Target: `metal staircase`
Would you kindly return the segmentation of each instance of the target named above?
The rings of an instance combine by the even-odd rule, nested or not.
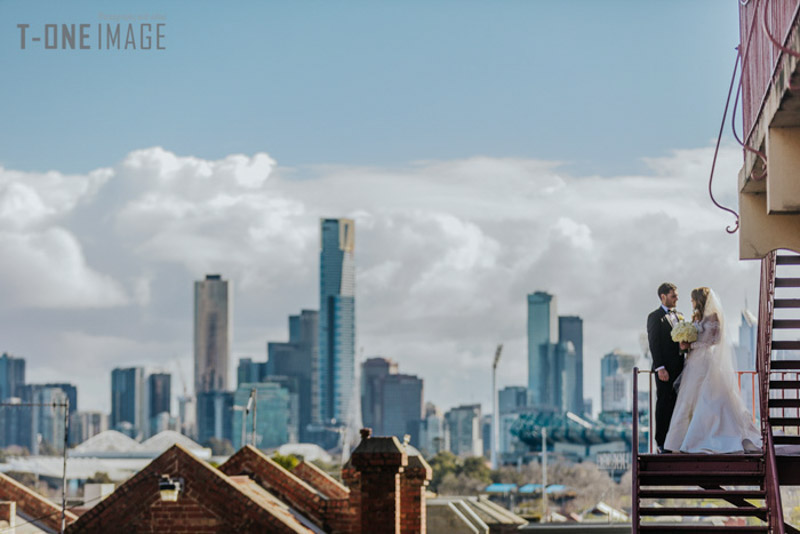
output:
[[[800,297],[800,258],[799,254],[783,253],[774,256],[773,271],[773,284],[771,328],[769,339],[765,340],[770,348],[769,369],[769,393],[768,404],[770,425],[774,429],[773,440],[776,445],[800,445],[800,417],[797,412],[800,407],[800,381],[800,360],[783,351],[800,351]]]
[[[671,533],[686,532],[796,533],[800,531],[783,521],[780,484],[800,485],[800,358],[784,351],[800,351],[800,254],[772,252],[762,262],[756,362],[758,375],[760,414],[769,414],[760,420],[764,445],[762,454],[639,454],[638,416],[633,417],[632,508],[633,532]],[[634,414],[638,414],[638,368],[634,372]],[[797,446],[793,454],[782,454],[782,448]]]

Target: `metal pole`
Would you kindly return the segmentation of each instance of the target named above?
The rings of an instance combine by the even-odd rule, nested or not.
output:
[[[66,523],[66,518],[65,514],[66,510],[67,490],[67,476],[66,472],[67,466],[67,454],[69,425],[69,397],[66,397],[66,402],[64,406],[64,432],[63,455],[62,493],[61,529],[61,534],[65,533]]]
[[[492,372],[492,419],[491,452],[491,467],[494,471],[498,468],[497,461],[497,442],[499,437],[498,426],[498,412],[497,401],[496,378],[496,365],[493,365]]]
[[[652,454],[654,449],[653,445],[654,441],[654,430],[655,418],[653,410],[653,384],[656,379],[654,374],[648,371],[648,386],[649,408],[649,425],[648,448],[648,452]],[[634,396],[635,394],[634,401],[635,405],[638,406],[638,379],[639,373],[638,368],[636,368],[635,379],[637,381]],[[634,414],[638,419],[638,411]],[[638,442],[638,434],[637,436],[637,444]],[[638,455],[638,448],[636,452]]]
[[[498,344],[494,358],[492,368],[492,401],[493,405],[492,418],[491,453],[491,463],[492,469],[498,469],[499,429],[498,395],[496,385],[496,372],[503,346],[502,344]]]
[[[631,506],[632,510],[631,515],[633,532],[638,532],[639,528],[639,497],[638,492],[639,488],[638,481],[639,431],[638,396],[638,383],[639,371],[638,367],[634,367],[633,373],[634,379],[633,383],[632,418],[631,469],[632,475],[631,480],[632,485]],[[649,417],[652,422],[652,409]]]
[[[252,443],[253,447],[257,447],[256,443],[257,439],[256,414],[257,416],[257,402],[256,387],[251,390],[251,395],[253,399],[253,410],[252,427],[253,425],[252,432],[253,432],[252,437]]]
[[[241,412],[242,410],[242,429],[241,436],[240,447],[244,447],[246,444],[246,412],[247,414],[245,407],[243,406]]]
[[[542,523],[547,522],[547,497],[546,493],[547,485],[547,432],[546,427],[542,427]]]

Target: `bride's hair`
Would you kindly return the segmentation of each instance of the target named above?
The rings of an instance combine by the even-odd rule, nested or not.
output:
[[[692,319],[699,322],[703,317],[709,294],[711,290],[707,287],[699,287],[691,291],[691,297],[695,302],[695,310]]]

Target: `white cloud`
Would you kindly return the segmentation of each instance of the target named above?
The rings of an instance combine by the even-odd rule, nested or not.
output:
[[[616,347],[637,353],[646,315],[656,304],[655,287],[666,278],[679,284],[685,299],[694,285],[713,285],[734,315],[747,295],[756,302],[757,264],[737,262],[737,238],[724,232],[731,219],[710,204],[706,191],[711,149],[683,150],[647,161],[651,172],[643,176],[570,177],[554,162],[483,157],[454,161],[417,162],[403,168],[320,166],[295,169],[279,168],[267,154],[234,155],[215,161],[175,155],[159,147],[134,151],[116,166],[84,176],[48,178],[63,192],[49,195],[23,172],[0,172],[0,247],[16,252],[0,268],[0,314],[10,315],[11,306],[118,306],[88,328],[42,314],[42,328],[62,334],[78,331],[92,339],[110,336],[130,343],[101,344],[107,353],[80,357],[121,363],[156,362],[176,352],[187,363],[191,349],[192,281],[209,272],[219,272],[234,282],[235,354],[264,358],[264,341],[286,339],[286,315],[318,304],[319,217],[349,216],[356,219],[358,341],[367,355],[380,354],[398,360],[402,371],[424,376],[426,397],[446,407],[463,402],[489,402],[488,368],[497,342],[506,343],[500,370],[501,385],[526,383],[525,294],[542,289],[558,295],[559,312],[584,317],[586,394],[599,399],[599,357]],[[725,147],[718,165],[720,199],[733,203],[740,150]],[[51,351],[20,334],[11,336],[11,352]]]

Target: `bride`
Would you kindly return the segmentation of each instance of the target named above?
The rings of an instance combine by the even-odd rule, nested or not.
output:
[[[732,349],[726,338],[724,314],[719,300],[711,288],[702,287],[692,290],[693,320],[698,332],[698,340],[690,345],[682,375],[677,400],[663,448],[676,452],[707,453],[760,452],[761,444],[760,434],[743,404],[736,382],[732,361]]]

